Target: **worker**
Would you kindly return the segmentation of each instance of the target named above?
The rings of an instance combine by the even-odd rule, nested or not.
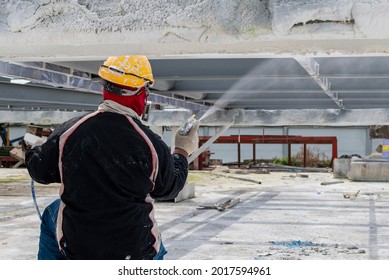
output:
[[[162,242],[157,223],[154,218],[153,199],[174,199],[184,186],[188,175],[188,163],[187,158],[198,146],[198,124],[187,135],[175,134],[175,148],[173,154],[162,139],[143,124],[140,118],[145,109],[149,89],[154,83],[151,66],[146,56],[125,56],[109,57],[99,69],[98,75],[103,79],[103,101],[95,112],[67,121],[55,129],[44,144],[37,145],[26,152],[25,161],[29,173],[34,180],[44,184],[61,183],[60,198],[47,207],[42,216],[38,255],[38,259],[163,259],[166,250]]]

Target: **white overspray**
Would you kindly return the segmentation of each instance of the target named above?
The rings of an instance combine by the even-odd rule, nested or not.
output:
[[[231,86],[200,118],[199,121],[200,121],[208,117],[217,111],[224,109],[233,102],[240,101],[247,99],[254,98],[260,94],[257,90],[265,90],[273,87],[276,82],[271,83],[267,82],[266,85],[261,85],[258,81],[258,79],[264,76],[269,76],[268,72],[271,73],[271,77],[275,77],[277,75],[274,70],[278,67],[273,67],[271,59],[261,63],[257,65],[245,75]],[[284,67],[283,71],[286,69]]]
[[[200,122],[214,113],[219,110],[223,109],[233,102],[248,98],[254,97],[259,93],[254,90],[258,90],[258,83],[257,78],[262,75],[266,68],[267,74],[269,69],[268,67],[272,67],[269,59],[264,63],[260,63],[251,70],[244,76],[235,83],[216,101],[214,105],[209,108],[199,119],[198,122]],[[233,124],[230,123],[221,128],[215,135],[200,147],[188,158],[188,162],[190,163],[209,147],[213,142]],[[235,121],[236,113],[233,118],[233,122]],[[265,87],[269,88],[269,84]],[[241,93],[245,91],[245,93]]]

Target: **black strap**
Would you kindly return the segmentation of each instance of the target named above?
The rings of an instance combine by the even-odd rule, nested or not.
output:
[[[123,89],[116,85],[108,81],[105,81],[104,79],[103,86],[106,91],[107,91],[111,93],[116,94],[120,96],[122,96],[123,91],[122,91]]]

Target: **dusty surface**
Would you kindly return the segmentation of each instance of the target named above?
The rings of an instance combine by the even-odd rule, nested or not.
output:
[[[263,259],[270,260],[293,259],[343,259],[348,260],[389,259],[389,187],[387,183],[365,182],[353,182],[346,179],[334,179],[332,173],[303,173],[306,177],[295,176],[301,174],[282,172],[271,172],[271,174],[258,174],[245,171],[225,173],[220,169],[212,172],[191,172],[189,182],[196,184],[196,197],[179,203],[161,202],[156,203],[157,212],[156,216],[163,234],[164,243],[169,252],[165,259],[235,259],[244,260]],[[0,169],[0,259],[35,259],[39,233],[39,219],[32,201],[30,189],[30,180],[25,169]],[[235,206],[222,212],[214,209],[204,210],[197,209],[199,205],[219,200],[226,197],[239,197],[241,202]],[[48,187],[37,184],[36,189],[40,210],[57,197],[58,185]],[[322,186],[322,182],[342,182]],[[227,176],[247,179],[227,178]],[[356,197],[352,196],[359,191]]]
[[[232,0],[228,1],[214,0],[176,0],[162,1],[86,0],[73,1],[57,0],[0,0],[0,57],[23,60],[35,57],[58,58],[63,59],[67,57],[106,57],[115,53],[126,54],[130,48],[132,52],[158,56],[190,54],[226,54],[257,53],[284,54],[297,53],[301,54],[334,53],[352,54],[379,53],[386,53],[388,40],[388,18],[389,4],[382,0],[327,0],[313,1],[295,0]]]

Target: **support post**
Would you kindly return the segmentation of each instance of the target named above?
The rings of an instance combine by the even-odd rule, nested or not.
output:
[[[241,162],[241,145],[239,141],[237,145],[238,149],[238,168],[240,168]]]
[[[241,162],[241,151],[240,136],[240,128],[238,131],[238,145],[237,143],[238,147],[238,168],[240,168]]]
[[[253,143],[253,164],[256,164],[256,145],[257,144]]]
[[[332,140],[332,154],[331,167],[333,171],[333,162],[335,158],[337,158],[338,151],[337,150],[337,138],[336,138]]]
[[[288,143],[288,165],[291,165],[291,145],[292,144]]]

